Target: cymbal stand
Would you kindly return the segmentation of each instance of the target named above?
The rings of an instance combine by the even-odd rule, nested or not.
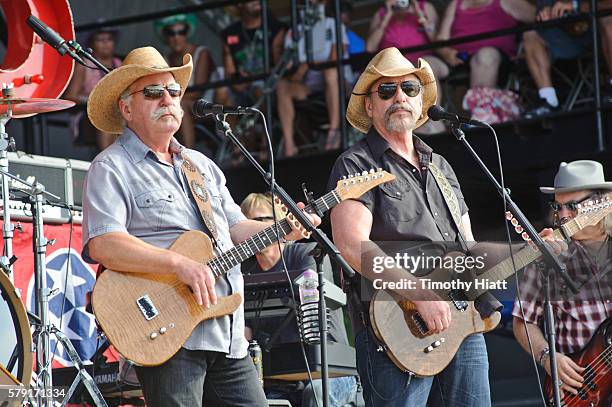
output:
[[[59,201],[59,197],[46,191],[43,185],[35,181],[33,184],[27,182],[0,169],[0,176],[5,180],[12,178],[21,186],[30,188],[30,190],[21,190],[30,196],[30,201],[33,207],[32,213],[33,217],[33,244],[34,254],[35,294],[38,316],[40,320],[34,333],[37,355],[37,395],[42,395],[37,400],[37,407],[50,407],[55,406],[53,398],[59,393],[53,389],[51,366],[52,362],[51,343],[51,335],[55,336],[57,341],[61,343],[78,372],[61,405],[65,406],[76,389],[78,384],[81,380],[90,394],[95,405],[99,407],[108,407],[90,374],[85,369],[83,363],[73,345],[63,333],[49,321],[49,299],[54,290],[47,288],[46,257],[46,248],[49,242],[44,235],[43,220],[43,194]]]
[[[6,176],[2,176],[1,188],[3,209],[3,224],[2,228],[3,240],[3,252],[0,261],[1,268],[8,274],[9,279],[13,282],[13,249],[12,244],[14,228],[10,218],[9,204],[10,194],[9,180]],[[7,152],[9,149],[14,150],[15,144],[14,140],[7,135],[6,130],[6,124],[12,117],[12,112],[11,105],[7,103],[7,113],[0,115],[0,171],[8,172],[9,168],[9,164]],[[2,87],[2,98],[9,97],[12,92],[12,88]]]
[[[30,198],[34,206],[33,214],[34,228],[33,238],[35,272],[37,292],[37,302],[39,309],[41,324],[38,330],[37,351],[38,378],[43,380],[38,383],[42,391],[44,400],[39,406],[49,407],[54,405],[52,396],[53,392],[51,368],[52,360],[50,337],[54,334],[57,341],[61,342],[78,373],[68,391],[61,405],[65,407],[81,379],[89,392],[95,405],[99,407],[108,407],[102,395],[91,376],[85,369],[82,361],[68,338],[57,328],[50,323],[48,315],[49,298],[53,291],[47,287],[46,270],[46,249],[48,241],[44,234],[42,213],[44,186],[36,181],[32,186]]]

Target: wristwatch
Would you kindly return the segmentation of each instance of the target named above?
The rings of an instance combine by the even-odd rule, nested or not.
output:
[[[549,356],[550,352],[550,349],[547,347],[541,350],[538,362],[542,367],[544,367],[543,363],[545,358]]]

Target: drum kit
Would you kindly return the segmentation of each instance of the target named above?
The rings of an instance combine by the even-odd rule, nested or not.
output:
[[[69,58],[63,58],[50,50],[25,24],[25,16],[35,13],[56,28],[62,35],[73,39],[74,33],[70,9],[66,0],[26,0],[15,2],[4,2],[0,0],[0,14],[4,16],[10,31],[7,51],[0,63],[0,173],[0,192],[2,196],[2,220],[3,252],[0,258],[0,372],[0,386],[22,386],[23,404],[42,407],[55,406],[59,397],[63,397],[62,407],[67,403],[80,381],[84,384],[96,406],[107,406],[98,388],[84,366],[73,345],[61,331],[51,324],[49,317],[49,300],[54,291],[47,286],[46,259],[46,247],[51,243],[44,237],[42,210],[44,202],[50,197],[57,202],[60,198],[46,191],[43,185],[35,181],[31,184],[9,173],[8,151],[15,150],[15,141],[6,133],[6,125],[13,118],[22,118],[42,113],[54,112],[72,107],[76,103],[56,98],[64,91],[73,72],[74,62]],[[9,200],[15,184],[19,186],[19,192],[26,194],[32,208],[34,264],[34,284],[35,313],[26,311],[20,292],[13,284],[13,264],[15,260],[12,244],[15,225],[11,223]],[[63,346],[78,371],[73,383],[67,391],[58,392],[53,386],[51,368],[54,350],[51,346],[52,335]],[[33,380],[33,358],[36,354],[36,373]],[[17,401],[11,398],[9,406]],[[4,406],[4,400],[0,398],[0,405]],[[32,336],[30,326],[35,326]],[[22,44],[30,44],[28,50]],[[15,330],[5,329],[12,326]]]

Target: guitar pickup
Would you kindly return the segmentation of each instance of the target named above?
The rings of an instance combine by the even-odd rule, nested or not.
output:
[[[159,313],[152,302],[148,295],[145,295],[137,299],[137,304],[140,310],[147,321],[151,320],[156,317]]]
[[[423,335],[427,334],[429,330],[426,323],[418,313],[414,313],[411,317],[419,332]]]

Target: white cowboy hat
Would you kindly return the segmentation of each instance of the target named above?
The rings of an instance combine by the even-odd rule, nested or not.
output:
[[[422,104],[422,111],[415,128],[419,127],[428,120],[427,109],[436,102],[437,90],[435,78],[430,66],[424,59],[418,58],[417,68],[394,47],[390,47],[383,50],[374,56],[360,76],[352,92],[347,108],[346,118],[351,125],[363,133],[367,133],[372,125],[372,121],[365,109],[365,100],[367,93],[371,91],[371,86],[379,79],[383,77],[398,77],[413,74],[418,77],[423,87]]]
[[[191,54],[186,54],[183,58],[183,65],[179,67],[169,67],[162,55],[154,47],[143,47],[132,50],[125,58],[122,66],[110,72],[99,81],[89,96],[87,107],[87,114],[92,124],[101,131],[120,135],[123,131],[123,119],[118,107],[118,100],[122,92],[138,79],[142,77],[154,74],[169,72],[173,74],[176,80],[180,84],[183,91],[187,88],[193,68]]]
[[[558,192],[572,192],[582,190],[594,190],[605,189],[612,190],[612,182],[605,181],[604,173],[602,164],[596,161],[588,160],[579,160],[568,163],[564,162],[560,164],[559,169],[555,177],[553,187],[540,187],[541,192],[548,194],[552,194]]]

